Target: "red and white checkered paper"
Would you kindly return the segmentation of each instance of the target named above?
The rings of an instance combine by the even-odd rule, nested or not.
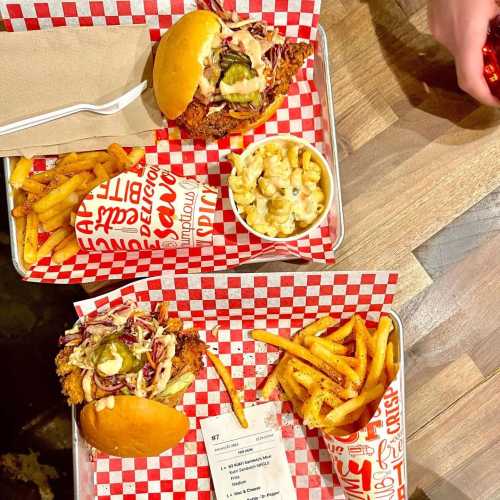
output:
[[[127,300],[136,300],[142,308],[155,307],[159,301],[169,300],[171,315],[177,315],[200,330],[200,335],[219,356],[224,364],[230,368],[236,386],[247,406],[258,400],[257,392],[280,354],[276,348],[252,340],[248,332],[254,328],[265,328],[287,337],[293,332],[327,312],[343,321],[356,312],[371,321],[378,321],[380,315],[389,312],[397,284],[397,274],[386,272],[320,272],[310,273],[172,275],[138,281],[99,297],[74,304],[79,316],[122,303]],[[184,440],[176,447],[158,457],[133,459],[124,459],[99,455],[95,463],[96,496],[100,500],[135,498],[139,499],[184,498],[191,500],[211,499],[210,473],[199,422],[206,417],[232,411],[228,395],[214,368],[210,365],[202,371],[193,385],[185,394],[181,407],[190,419],[191,429]],[[345,498],[333,473],[333,464],[323,439],[317,431],[307,430],[292,412],[289,404],[276,401],[287,456],[299,500],[314,499],[328,500]],[[220,327],[216,336],[211,332],[216,324]]]
[[[331,153],[323,138],[322,106],[313,79],[313,58],[311,57],[300,71],[295,82],[291,85],[287,99],[274,117],[256,129],[243,135],[233,135],[212,143],[190,139],[171,122],[157,132],[157,145],[147,148],[146,162],[150,164],[168,165],[175,174],[182,176],[192,176],[201,182],[220,188],[221,195],[215,219],[215,234],[213,246],[201,248],[92,254],[82,252],[62,265],[54,265],[48,256],[30,268],[25,276],[26,280],[53,283],[78,283],[114,279],[129,279],[159,275],[166,271],[181,273],[212,272],[232,268],[261,257],[301,258],[328,264],[334,264],[333,248],[337,238],[338,221],[334,209],[320,228],[298,242],[284,243],[268,243],[249,233],[236,219],[231,209],[228,197],[227,179],[232,165],[225,159],[228,152],[240,150],[256,140],[279,133],[291,133],[304,138],[314,144],[330,158]],[[52,2],[16,1],[0,0],[0,12],[9,31],[45,29],[60,26],[76,26],[130,24],[148,24],[152,41],[158,41],[163,33],[186,12],[194,9],[194,0],[149,0]],[[226,8],[235,9],[240,15],[264,19],[271,25],[279,27],[284,34],[294,39],[315,40],[320,10],[320,0],[237,0],[225,2]],[[37,165],[40,170],[47,168],[47,162],[40,160]]]

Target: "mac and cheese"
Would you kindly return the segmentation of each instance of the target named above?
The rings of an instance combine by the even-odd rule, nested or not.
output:
[[[315,162],[310,150],[305,146],[283,140],[266,143],[244,160],[239,155],[231,153],[227,156],[236,170],[229,178],[229,185],[239,212],[242,217],[256,232],[272,237],[287,237],[300,232],[315,222],[325,209],[325,194],[322,188],[322,170],[319,164]]]

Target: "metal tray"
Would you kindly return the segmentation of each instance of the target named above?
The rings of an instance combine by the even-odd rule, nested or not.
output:
[[[89,448],[87,444],[80,434],[78,426],[75,407],[72,407],[72,432],[73,454],[74,494],[75,500],[93,500],[97,497],[95,495],[94,474],[94,466],[89,457]],[[401,394],[403,419],[402,420],[404,443],[404,456],[407,457],[406,444],[405,405],[404,352],[403,329],[402,323],[398,314],[394,311],[390,311],[390,315],[395,325],[395,330],[391,335],[397,346],[398,359],[397,360],[400,364],[400,372],[402,376],[402,389]],[[404,471],[407,485],[407,460],[405,460],[404,467]],[[408,498],[408,491],[405,491],[405,498]]]
[[[324,145],[323,152],[332,169],[334,186],[334,198],[329,218],[334,221],[335,225],[331,230],[335,235],[333,248],[334,252],[338,249],[344,239],[344,225],[340,181],[340,171],[337,147],[332,85],[329,64],[327,39],[325,30],[319,24],[317,34],[317,44],[314,57],[314,80],[320,99],[324,136]],[[14,158],[3,158],[7,197],[7,204],[9,215],[9,222],[12,262],[17,272],[22,276],[26,276],[27,271],[24,267],[17,245],[16,229],[14,221],[10,213],[13,208],[13,202],[12,189],[8,182]],[[252,259],[244,264],[283,260],[297,259],[293,256],[281,254],[269,254]]]

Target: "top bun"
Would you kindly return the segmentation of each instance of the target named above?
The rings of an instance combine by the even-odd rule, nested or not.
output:
[[[86,404],[80,414],[80,424],[83,436],[90,445],[108,454],[123,457],[137,457],[156,456],[166,450],[175,446],[185,435],[189,428],[188,418],[182,413],[159,402],[135,396],[120,395],[109,397],[114,399],[114,405],[111,409],[105,406],[101,411],[96,408],[97,401]]]
[[[155,58],[153,73],[154,90],[158,106],[168,119],[174,119],[183,113],[192,100],[198,86],[203,69],[203,58],[210,50],[214,36],[221,31],[221,27],[218,16],[212,12],[203,10],[196,10],[185,15],[170,28],[160,41]]]

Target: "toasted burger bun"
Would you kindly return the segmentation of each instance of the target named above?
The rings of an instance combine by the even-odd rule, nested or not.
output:
[[[203,69],[203,57],[210,51],[213,38],[222,29],[217,16],[213,12],[202,10],[196,10],[185,15],[170,28],[160,41],[155,58],[153,73],[154,90],[158,106],[168,119],[174,119],[183,113],[192,100],[197,88]]]
[[[80,425],[83,436],[90,445],[108,454],[123,457],[137,457],[156,456],[166,450],[175,446],[187,433],[189,426],[189,421],[183,413],[156,401],[138,397],[121,395],[123,396],[114,396],[114,407],[110,409],[105,407],[99,411],[96,408],[96,402],[87,403],[80,414]]]
[[[284,95],[278,95],[275,99],[263,112],[259,118],[255,121],[249,124],[247,124],[243,127],[234,131],[240,133],[244,133],[247,131],[257,127],[264,123],[272,117],[277,111],[281,106],[285,97]]]

